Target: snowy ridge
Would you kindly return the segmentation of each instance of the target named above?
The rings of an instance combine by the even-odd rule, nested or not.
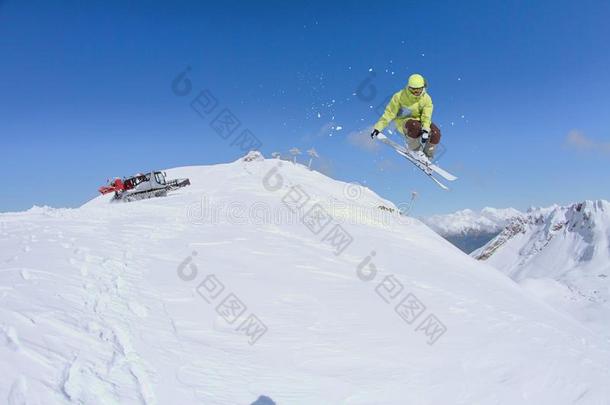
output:
[[[488,207],[484,207],[480,212],[476,212],[470,209],[466,209],[449,214],[430,216],[421,220],[442,236],[457,235],[476,232],[483,233],[488,233],[499,232],[509,223],[512,218],[521,216],[524,214],[513,208],[500,209]]]
[[[552,267],[560,274],[573,267],[589,263],[599,264],[604,262],[609,256],[607,233],[610,228],[610,203],[603,200],[587,201],[563,207],[557,206],[545,209],[537,209],[529,211],[527,216],[514,218],[511,222],[497,238],[486,246],[479,249],[472,255],[478,259],[483,260],[492,257],[499,248],[515,238],[519,238],[523,243],[519,250],[517,266],[522,266],[535,259],[542,250],[555,248],[554,244],[560,242],[564,239],[570,239],[573,243],[567,246],[562,245],[563,250],[555,252],[551,255],[556,258]],[[519,236],[527,234],[527,239]],[[559,258],[555,255],[560,252]]]
[[[546,207],[538,207],[532,206],[528,208],[527,213],[528,214],[532,214],[538,216],[545,216],[557,209],[562,207],[561,206],[557,204],[553,204],[553,205]]]
[[[602,404],[610,397],[610,352],[606,341],[527,293],[499,271],[462,253],[418,220],[399,216],[394,205],[366,188],[334,180],[300,165],[254,155],[228,164],[185,167],[167,170],[171,177],[190,177],[192,185],[162,198],[115,204],[102,195],[78,209],[38,208],[24,213],[0,214],[0,374],[0,401],[10,404],[139,404],[202,403],[208,405],[249,404],[264,395],[279,404],[554,404]],[[338,226],[352,239],[328,238]],[[224,303],[242,303],[229,311]]]
[[[593,328],[602,330],[610,335],[610,328],[607,321],[610,320],[610,203],[604,200],[588,201],[565,206],[556,206],[540,209],[530,209],[526,217],[516,218],[493,240],[473,253],[473,257],[487,262],[517,281],[532,288],[548,299],[587,323]]]
[[[485,207],[479,212],[467,209],[444,215],[436,215],[422,219],[423,222],[464,252],[469,253],[482,246],[497,235],[510,221],[513,217],[519,217],[524,214],[513,208],[500,209]]]

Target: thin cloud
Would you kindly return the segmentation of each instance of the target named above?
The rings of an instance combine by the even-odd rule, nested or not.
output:
[[[376,153],[381,149],[380,142],[371,139],[370,135],[374,127],[370,126],[351,132],[346,136],[349,143],[363,150],[377,154],[377,158],[373,160],[376,169],[380,172],[402,171],[410,167],[408,162],[404,162],[397,154],[392,153],[391,148],[384,148],[383,153]]]
[[[350,144],[366,151],[373,152],[379,150],[379,142],[376,142],[370,138],[372,127],[366,127],[360,130],[351,132],[347,135],[347,139]]]
[[[314,133],[310,133],[306,134],[300,138],[300,142],[311,142],[317,140],[318,138],[332,136],[336,131],[337,122],[329,121],[322,124],[320,128]]]
[[[587,136],[581,131],[575,130],[571,130],[568,134],[565,141],[565,146],[574,149],[581,151],[588,152],[592,151],[593,152],[601,153],[605,155],[610,155],[610,142],[605,141],[601,141],[595,140]]]

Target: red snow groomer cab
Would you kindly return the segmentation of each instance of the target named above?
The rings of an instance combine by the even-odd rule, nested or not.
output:
[[[98,189],[101,194],[106,194],[114,192],[113,201],[131,201],[155,197],[166,196],[168,191],[174,190],[191,184],[189,178],[181,179],[166,180],[165,172],[158,171],[154,171],[147,174],[138,174],[134,176],[121,179],[116,178]]]
[[[124,184],[120,178],[115,178],[115,179],[111,181],[106,185],[105,186],[101,186],[98,190],[101,194],[107,194],[111,192],[122,191],[124,188]]]

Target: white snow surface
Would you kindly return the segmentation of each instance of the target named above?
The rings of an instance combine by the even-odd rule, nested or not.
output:
[[[470,255],[481,259],[492,265],[553,305],[570,314],[591,328],[610,337],[610,202],[603,200],[593,201],[590,200],[566,206],[555,205],[547,208],[531,208],[525,217],[516,219],[494,239]]]
[[[422,221],[442,236],[459,235],[470,233],[489,233],[500,232],[509,222],[512,218],[516,217],[523,216],[523,213],[513,208],[498,208],[486,207],[478,212],[470,209],[466,209],[447,214],[441,214],[423,218]]]
[[[368,189],[332,179],[303,166],[254,156],[250,161],[166,170],[169,178],[190,177],[192,186],[172,192],[166,197],[127,203],[111,203],[104,195],[77,209],[35,208],[22,213],[0,214],[0,402],[11,404],[249,404],[263,394],[280,404],[537,404],[610,404],[610,355],[608,342],[526,291],[491,266],[471,259],[417,220],[397,215],[392,204]],[[326,227],[314,234],[301,220],[304,213],[290,214],[295,202],[293,185],[311,197],[304,206],[305,213],[316,203],[332,214]],[[352,241],[339,255],[324,235],[338,223],[350,234]],[[262,336],[259,330],[239,326],[253,314],[268,328]],[[227,297],[238,297],[247,309],[225,312]]]

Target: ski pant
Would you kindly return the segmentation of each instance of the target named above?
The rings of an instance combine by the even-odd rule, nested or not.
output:
[[[420,139],[422,127],[420,121],[412,119],[405,121],[404,132],[407,143],[410,150],[418,150],[421,145]],[[430,130],[430,135],[429,140],[423,151],[429,158],[433,157],[437,145],[440,143],[441,135],[440,129],[432,122]]]

